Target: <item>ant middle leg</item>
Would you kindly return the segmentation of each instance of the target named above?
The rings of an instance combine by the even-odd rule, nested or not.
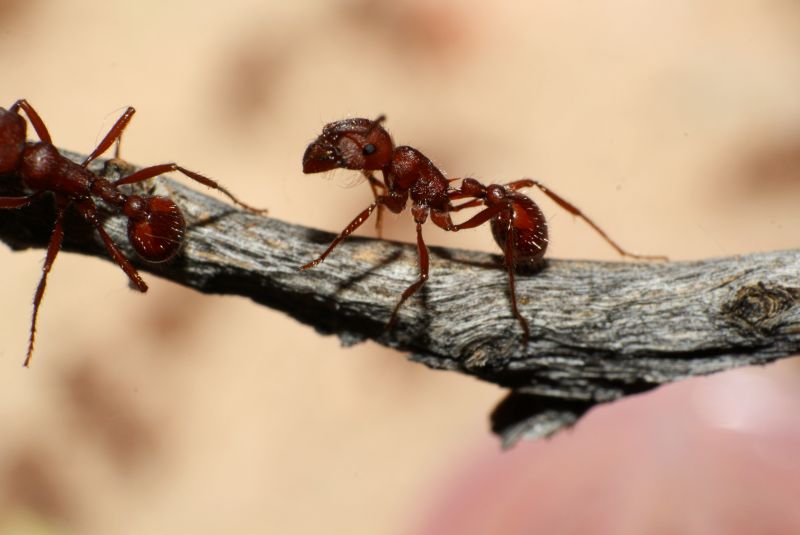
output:
[[[51,137],[43,121],[34,108],[24,99],[19,99],[10,107],[9,111],[18,112],[19,108],[24,111],[41,141],[48,144],[52,144]]]
[[[381,196],[387,193],[386,185],[380,180],[375,177],[372,172],[367,171],[363,171],[363,174],[368,181],[375,200],[376,200]],[[382,229],[383,215],[385,208],[384,206],[379,204],[377,208],[376,220],[375,227],[378,239],[382,239]]]
[[[406,300],[413,295],[425,284],[429,277],[429,255],[428,250],[423,238],[422,231],[422,224],[418,221],[416,224],[417,242],[420,271],[419,279],[403,292],[399,301],[394,308],[390,317],[389,321],[386,325],[385,330],[390,331],[396,323],[399,310]]]
[[[129,106],[126,110],[117,120],[92,153],[82,161],[81,166],[85,167],[99,156],[108,150],[109,147],[116,142],[115,158],[119,158],[120,142],[121,136],[135,112],[134,108]]]
[[[113,185],[117,186],[136,183],[170,172],[179,172],[189,178],[206,186],[221,192],[226,196],[234,203],[250,211],[262,214],[267,213],[267,209],[259,209],[245,203],[232,194],[229,190],[217,182],[205,176],[182,167],[175,163],[167,163],[144,168],[133,173],[114,182]]]

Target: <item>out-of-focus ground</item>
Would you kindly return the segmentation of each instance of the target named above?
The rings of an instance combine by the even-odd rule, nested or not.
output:
[[[800,376],[796,362],[698,379],[594,410],[571,431],[502,454],[488,430],[487,414],[503,392],[469,378],[425,369],[371,343],[351,348],[245,299],[204,296],[146,275],[152,289],[145,297],[129,289],[123,273],[110,262],[69,254],[58,257],[44,300],[33,367],[22,369],[33,291],[39,276],[43,250],[14,253],[1,246],[0,335],[0,533],[620,533],[800,533],[800,410]],[[0,0],[0,103],[26,97],[40,112],[58,146],[88,152],[127,104],[139,110],[124,139],[123,156],[139,165],[175,161],[211,175],[252,204],[267,206],[276,218],[334,231],[370,201],[370,189],[343,171],[327,178],[301,175],[299,157],[326,121],[387,113],[387,126],[398,143],[416,145],[451,175],[499,181],[535,176],[578,205],[629,249],[683,260],[797,247],[800,239],[800,3],[696,0],[603,3],[355,0],[344,2],[161,2]],[[541,203],[551,222],[553,257],[615,259],[615,254],[600,239],[545,200]],[[487,228],[451,236],[428,227],[429,243],[495,250]],[[387,220],[387,238],[413,240],[407,213]]]

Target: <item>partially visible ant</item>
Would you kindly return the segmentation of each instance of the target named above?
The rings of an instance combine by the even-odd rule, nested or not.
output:
[[[0,174],[14,174],[21,178],[22,184],[32,193],[18,197],[0,197],[0,209],[16,209],[30,205],[48,193],[52,194],[55,202],[56,214],[41,277],[35,294],[28,349],[23,366],[29,366],[33,351],[38,312],[44,293],[48,274],[62,245],[64,234],[64,218],[66,210],[72,207],[98,232],[109,255],[121,268],[139,291],[146,292],[148,288],[136,269],[103,228],[94,198],[98,198],[123,214],[128,220],[127,234],[133,248],[145,260],[151,262],[166,262],[177,254],[185,238],[186,222],[180,209],[170,198],[153,195],[127,195],[119,190],[120,186],[138,183],[168,172],[179,172],[191,179],[221,192],[237,205],[255,212],[264,212],[242,202],[225,188],[211,179],[173,163],[164,164],[143,168],[112,182],[90,171],[87,166],[117,142],[134,114],[134,108],[128,107],[88,157],[78,164],[61,155],[53,144],[46,126],[34,108],[25,99],[16,101],[8,110],[0,108]],[[27,123],[19,112],[24,112],[39,138],[38,142],[27,141]]]
[[[385,206],[394,213],[402,212],[410,195],[413,204],[411,209],[416,225],[420,275],[418,280],[406,289],[393,310],[386,328],[391,329],[396,322],[399,309],[406,300],[422,287],[429,277],[429,256],[421,230],[429,214],[434,224],[447,231],[458,231],[490,223],[495,240],[503,251],[508,274],[513,313],[522,328],[524,343],[529,339],[528,323],[518,310],[515,285],[515,268],[534,268],[541,262],[548,244],[547,224],[541,209],[527,196],[516,190],[536,186],[560,206],[586,222],[623,256],[640,259],[666,259],[661,256],[644,256],[626,252],[580,210],[538,182],[528,179],[516,181],[505,185],[482,185],[476,179],[465,178],[457,189],[448,185],[458,179],[446,179],[441,171],[418,150],[407,146],[395,147],[389,134],[380,124],[386,117],[382,115],[374,120],[359,118],[341,120],[325,125],[322,134],[306,148],[303,158],[303,173],[317,173],[339,168],[360,170],[368,177],[376,200],[364,210],[338,235],[318,258],[302,266],[303,271],[322,263],[332,250],[365,222],[375,209]],[[461,224],[453,224],[450,213],[484,205],[483,210]],[[383,182],[373,177],[372,171],[382,171]],[[453,205],[452,200],[471,199],[459,205]]]

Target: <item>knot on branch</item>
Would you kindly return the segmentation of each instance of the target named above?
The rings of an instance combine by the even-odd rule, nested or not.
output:
[[[781,323],[786,313],[800,302],[800,288],[789,287],[758,282],[758,283],[744,286],[739,289],[733,299],[723,305],[723,313],[737,325],[743,328],[750,333],[765,335],[772,333]]]

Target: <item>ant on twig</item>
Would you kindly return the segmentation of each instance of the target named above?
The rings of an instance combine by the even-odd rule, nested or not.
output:
[[[87,166],[119,139],[135,112],[134,108],[128,107],[88,157],[78,164],[61,155],[53,144],[46,126],[34,108],[25,99],[16,101],[8,110],[0,108],[0,174],[14,174],[20,177],[23,185],[33,193],[17,197],[0,197],[0,209],[13,209],[28,206],[48,193],[52,193],[55,203],[56,215],[48,246],[42,275],[35,293],[28,349],[23,366],[28,366],[32,357],[38,312],[45,289],[47,276],[62,245],[64,234],[64,214],[71,206],[98,232],[109,255],[121,268],[139,291],[146,292],[148,288],[136,269],[103,228],[94,198],[98,198],[122,213],[128,220],[127,234],[131,245],[142,258],[150,262],[165,262],[177,255],[185,236],[186,224],[180,208],[168,197],[149,195],[127,195],[119,190],[119,186],[138,183],[168,172],[178,171],[191,179],[221,192],[238,205],[255,212],[264,212],[242,202],[216,181],[172,163],[143,168],[112,182],[90,171]],[[38,142],[27,142],[27,123],[19,112],[24,112],[39,138]]]
[[[306,148],[303,158],[303,173],[323,172],[338,168],[361,170],[368,179],[376,200],[365,209],[338,235],[318,258],[302,266],[302,270],[312,268],[324,261],[334,248],[365,222],[375,209],[385,207],[395,213],[403,212],[410,196],[412,203],[412,212],[416,225],[420,278],[406,289],[393,310],[386,328],[391,329],[396,321],[399,309],[406,300],[422,287],[429,277],[429,254],[422,235],[422,227],[429,214],[434,224],[447,231],[456,231],[477,227],[489,221],[496,242],[503,251],[509,278],[512,312],[522,328],[524,343],[529,339],[529,326],[517,307],[514,270],[518,268],[535,267],[541,262],[548,244],[547,223],[541,210],[531,198],[517,191],[522,188],[536,186],[561,207],[585,221],[623,256],[641,259],[666,259],[661,256],[642,256],[625,251],[579,209],[536,181],[525,179],[502,185],[485,186],[471,178],[464,178],[457,189],[449,185],[458,179],[446,179],[441,171],[418,150],[407,146],[395,147],[389,134],[380,124],[386,117],[382,115],[374,120],[359,118],[341,120],[325,125],[322,134]],[[453,224],[450,213],[484,205],[483,210],[461,224]],[[373,177],[372,171],[382,171],[383,182]],[[471,199],[459,205],[453,205],[452,200]]]
[[[386,117],[382,115],[374,120],[360,118],[343,120],[327,124],[318,138],[307,147],[303,159],[303,173],[323,172],[338,168],[361,170],[368,177],[376,200],[360,213],[340,234],[317,259],[302,266],[301,270],[313,268],[323,261],[337,245],[364,223],[376,208],[385,207],[394,213],[402,213],[410,196],[412,203],[412,214],[415,222],[420,270],[419,279],[405,290],[391,315],[386,329],[390,329],[395,324],[400,306],[427,281],[429,269],[429,254],[422,235],[422,225],[427,221],[429,214],[433,223],[445,230],[455,229],[450,217],[452,205],[448,196],[450,192],[449,182],[435,165],[418,150],[408,146],[395,147],[390,135],[380,124]],[[371,173],[379,170],[383,174],[383,182],[375,178]],[[378,194],[376,189],[383,189],[384,194]]]

